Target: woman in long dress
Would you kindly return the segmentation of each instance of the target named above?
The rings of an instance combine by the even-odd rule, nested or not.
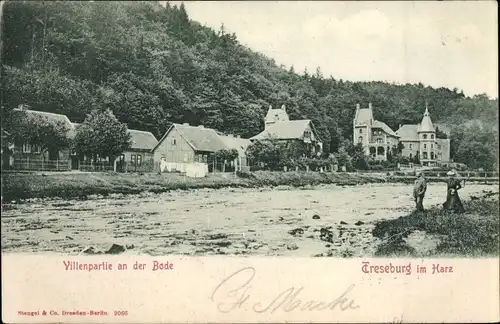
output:
[[[465,210],[458,194],[458,190],[462,188],[460,180],[456,177],[456,173],[453,171],[446,173],[449,177],[447,181],[447,197],[446,201],[443,205],[444,209],[453,211],[457,213],[463,213]]]

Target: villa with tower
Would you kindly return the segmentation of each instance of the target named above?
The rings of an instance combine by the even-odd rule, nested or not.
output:
[[[357,103],[355,116],[353,122],[353,142],[362,144],[366,154],[376,160],[386,161],[389,153],[393,147],[397,147],[402,144],[401,155],[411,159],[418,158],[422,166],[436,166],[446,164],[450,162],[450,139],[436,139],[436,130],[432,122],[427,106],[420,124],[410,124],[400,125],[399,129],[395,132],[383,122],[374,119],[372,104],[370,103],[367,108],[361,108]]]

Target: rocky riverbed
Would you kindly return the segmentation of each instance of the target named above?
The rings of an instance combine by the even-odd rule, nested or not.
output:
[[[2,204],[2,252],[21,252],[77,254],[86,253],[123,253],[157,255],[175,254],[196,255],[227,255],[250,256],[255,255],[278,256],[336,256],[340,257],[361,256],[373,256],[380,239],[372,236],[371,232],[376,221],[394,218],[408,214],[415,207],[411,194],[413,186],[401,184],[369,184],[353,186],[340,186],[332,185],[298,188],[284,187],[261,189],[202,189],[154,194],[95,196],[85,200],[31,199],[19,204]],[[444,183],[429,184],[425,206],[436,205],[445,201],[446,188]],[[493,190],[497,191],[497,185],[470,184],[460,191],[463,199]],[[433,238],[429,238],[423,233],[414,233],[409,239],[413,245],[431,248]]]

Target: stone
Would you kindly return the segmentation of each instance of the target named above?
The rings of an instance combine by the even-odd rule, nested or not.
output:
[[[320,216],[316,214],[314,215],[313,215],[312,219],[320,219]]]
[[[113,244],[109,250],[104,253],[107,254],[117,254],[121,253],[125,251],[125,248],[121,245],[117,244]]]
[[[287,244],[287,246],[286,246],[288,250],[297,250],[298,248],[297,244],[295,243],[289,243],[291,244]]]
[[[343,225],[347,225],[347,222],[343,221],[340,221],[340,224]]]
[[[360,221],[357,222],[353,225],[359,226],[364,224],[364,222]]]

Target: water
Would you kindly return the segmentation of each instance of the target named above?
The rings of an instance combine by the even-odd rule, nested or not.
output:
[[[115,195],[106,198],[83,200],[49,200],[35,199],[19,205],[6,205],[2,215],[2,252],[50,252],[68,254],[78,254],[91,245],[96,250],[106,251],[113,244],[120,244],[129,249],[124,253],[157,255],[174,254],[199,255],[223,254],[230,255],[266,255],[311,256],[331,251],[341,251],[347,247],[357,256],[371,256],[378,242],[371,234],[375,221],[399,217],[413,211],[412,185],[396,184],[371,184],[349,187],[342,187],[333,185],[304,189],[231,189],[180,191],[158,194],[145,194],[129,196]],[[443,183],[433,183],[428,185],[424,206],[438,205],[445,200],[447,186]],[[467,184],[460,192],[462,199],[488,191],[498,192],[498,185]],[[320,228],[330,227],[334,235],[331,243],[320,239]],[[289,231],[298,228],[303,229],[295,237]]]

